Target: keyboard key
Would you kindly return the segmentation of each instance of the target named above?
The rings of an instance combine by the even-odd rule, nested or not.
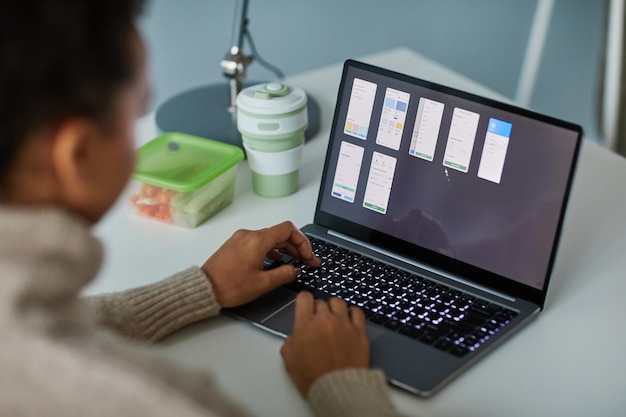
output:
[[[392,307],[388,305],[383,305],[378,311],[382,314],[384,314],[388,316],[395,312],[395,308]]]
[[[435,287],[436,285],[434,282],[427,279],[423,279],[420,284],[422,288],[427,289],[429,289]]]
[[[474,302],[475,298],[475,297],[472,296],[467,294],[463,294],[460,298],[461,301],[468,304],[468,305]]]
[[[410,277],[411,281],[415,284],[419,284],[420,283],[425,279],[417,275],[413,274],[411,274]]]
[[[346,289],[341,289],[336,292],[336,296],[345,300],[351,300],[353,294],[350,290]]]
[[[356,304],[360,306],[366,301],[368,300],[368,297],[365,295],[360,294],[356,294],[352,297],[351,302]]]
[[[342,290],[342,287],[338,285],[330,283],[325,288],[325,289],[328,293],[333,295],[337,295],[338,292]]]
[[[482,330],[478,330],[473,333],[473,334],[477,339],[482,340],[487,336],[488,336],[488,333]]]
[[[397,308],[400,310],[404,312],[409,312],[413,310],[414,309],[414,305],[408,301],[402,300],[398,303]]]
[[[440,294],[443,294],[449,291],[449,287],[446,286],[441,284],[438,284],[438,285],[434,287],[436,291]]]
[[[392,294],[397,298],[400,300],[406,292],[404,289],[398,286],[394,286],[387,291]]]
[[[493,322],[488,322],[490,323],[485,324],[485,328],[490,332],[494,332],[499,329],[500,326],[497,324]]]
[[[297,281],[294,281],[286,285],[286,287],[291,289],[296,292],[300,292],[304,291],[308,289],[308,286],[301,282]]]
[[[339,276],[345,276],[349,275],[352,271],[352,269],[342,264],[335,269],[335,274],[337,274]]]
[[[396,274],[399,280],[405,280],[408,282],[411,274],[409,272],[401,270],[398,270]]]
[[[337,247],[336,251],[335,252],[337,256],[341,257],[345,257],[349,252],[349,250],[345,248],[341,247]]]
[[[371,310],[375,310],[376,311],[383,305],[381,302],[371,298],[370,298],[365,302],[363,303],[363,307],[365,307]]]
[[[355,294],[357,294],[367,297],[365,298],[370,298],[369,295],[371,293],[371,289],[368,287],[362,284],[355,284],[352,289]]]
[[[409,313],[407,313],[400,311],[397,310],[393,315],[393,318],[403,323],[410,321],[413,317],[414,316]]]
[[[357,271],[353,269],[350,275],[350,276],[354,281],[363,282],[367,275],[366,275],[360,271]]]
[[[468,324],[472,325],[477,326],[485,322],[486,317],[485,316],[480,314],[473,311],[468,310],[468,314],[465,317],[463,321]]]
[[[384,299],[385,295],[383,292],[377,289],[371,291],[370,296],[373,300],[380,301],[383,299]]]
[[[310,241],[312,248],[314,252],[318,253],[320,248],[324,245],[324,242],[322,240],[314,238],[313,237]]]
[[[487,309],[490,303],[487,301],[483,299],[476,299],[473,305],[482,309]]]
[[[448,352],[456,356],[461,357],[465,356],[469,351],[467,348],[460,346],[457,345]]]
[[[369,321],[375,324],[383,324],[387,321],[389,320],[388,317],[382,314],[377,313],[377,314],[372,315],[369,319]]]
[[[487,310],[478,308],[474,308],[473,306],[468,310],[473,317],[477,317],[477,320],[485,321],[493,316],[493,313]]]
[[[343,282],[346,278],[343,276],[339,274],[335,273],[336,274],[331,274],[323,276],[329,281],[329,282],[339,284]]]
[[[460,291],[454,290],[450,290],[449,293],[454,299],[459,299],[461,297],[462,293]]]
[[[499,312],[503,310],[503,307],[500,306],[496,304],[489,304],[488,309],[489,310],[495,313]]]
[[[400,333],[414,339],[416,339],[420,337],[424,334],[423,330],[417,328],[409,325],[407,325],[400,328],[399,333]]]
[[[437,337],[441,337],[446,336],[449,332],[450,334],[450,330],[444,326],[436,326],[431,324],[425,326],[425,331],[429,334],[431,334]]]
[[[345,260],[345,264],[351,267],[355,267],[358,264],[361,257],[359,254],[353,252],[349,252],[349,253],[345,255],[344,260]]]
[[[433,345],[438,349],[446,351],[450,349],[454,346],[453,342],[450,339],[446,338],[442,338],[437,342]]]
[[[389,319],[384,325],[385,327],[390,329],[396,331],[402,327],[402,323],[399,321],[395,319]]]
[[[367,285],[371,287],[375,287],[379,280],[375,277],[372,276],[368,274],[368,275],[364,277],[363,282]]]
[[[323,288],[327,285],[327,281],[325,279],[319,278],[315,278],[317,279],[313,280],[312,285],[314,288],[318,288],[319,289]]]
[[[384,272],[388,275],[395,275],[398,273],[398,269],[394,267],[388,265],[384,267]]]
[[[422,336],[419,340],[424,343],[430,345],[434,343],[437,339],[437,337],[431,334],[426,333],[423,337]]]

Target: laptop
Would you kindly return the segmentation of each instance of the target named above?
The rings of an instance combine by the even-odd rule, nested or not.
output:
[[[319,298],[339,297],[365,310],[371,350],[371,366],[383,370],[391,384],[422,396],[432,395],[535,317],[544,307],[582,137],[581,126],[434,83],[349,59],[344,64],[313,223],[300,229],[310,238],[314,250],[322,259],[322,268],[303,266],[297,280],[229,313],[283,337],[292,331],[295,294],[306,289]],[[279,261],[266,260],[267,269],[292,260],[287,254]]]

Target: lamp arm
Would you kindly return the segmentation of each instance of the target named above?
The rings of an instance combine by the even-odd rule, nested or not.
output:
[[[235,12],[235,18],[233,26],[232,42],[231,53],[235,54],[242,49],[243,45],[244,38],[247,28],[247,16],[248,6],[249,0],[237,0]]]
[[[230,103],[228,110],[233,114],[236,107],[236,98],[242,87],[242,83],[245,76],[247,66],[252,62],[253,57],[244,55],[243,50],[243,44],[247,29],[248,18],[247,20],[248,0],[237,0],[235,18],[233,28],[232,46],[222,60],[220,66],[224,75],[229,79],[230,91]]]

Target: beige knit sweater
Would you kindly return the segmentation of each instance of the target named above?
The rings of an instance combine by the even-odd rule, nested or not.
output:
[[[3,337],[0,346],[0,416],[79,416],[83,417],[100,416],[242,416],[255,410],[243,410],[236,405],[236,399],[228,399],[208,375],[173,365],[146,347],[146,342],[155,341],[192,322],[217,315],[220,309],[208,280],[199,268],[193,267],[155,284],[122,292],[80,299],[80,291],[97,275],[102,259],[102,248],[86,224],[62,211],[53,209],[29,209],[0,206],[0,331]],[[317,416],[397,416],[390,401],[384,377],[379,371],[346,370],[330,374],[317,381],[310,391],[309,403]]]

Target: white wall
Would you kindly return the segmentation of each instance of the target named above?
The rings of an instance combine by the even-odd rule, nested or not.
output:
[[[261,56],[279,67],[288,75],[399,46],[407,46],[511,98],[515,96],[537,1],[518,0],[250,0],[249,27]],[[598,140],[597,107],[605,20],[605,3],[597,0],[556,0],[530,104],[531,108],[584,125],[588,138]],[[224,82],[218,63],[230,46],[235,0],[152,0],[141,25],[150,49],[154,91],[154,106],[185,90],[210,83]],[[255,63],[250,67],[248,79],[259,80],[271,79],[273,75]]]

